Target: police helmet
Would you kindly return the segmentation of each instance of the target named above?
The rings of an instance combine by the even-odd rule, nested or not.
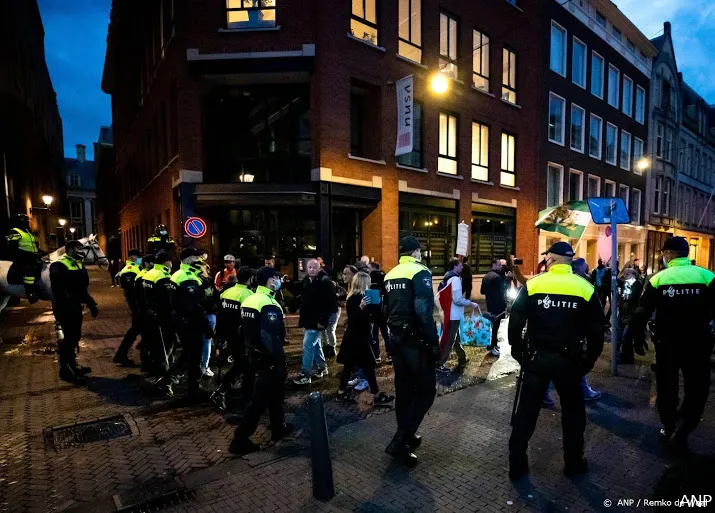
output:
[[[15,215],[13,219],[13,223],[14,227],[28,229],[30,220],[29,216],[23,213]]]
[[[161,232],[167,232],[168,234],[168,229],[166,225],[164,224],[159,224],[156,228],[156,234],[161,234]]]

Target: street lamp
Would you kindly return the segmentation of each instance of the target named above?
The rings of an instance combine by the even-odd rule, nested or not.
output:
[[[637,168],[641,171],[645,171],[650,165],[650,161],[646,158],[642,158],[637,161]]]
[[[50,195],[43,195],[42,198],[42,200],[46,207],[49,208],[53,201],[53,197]]]
[[[76,228],[72,227],[71,226],[69,230],[71,234],[74,234],[76,232]]]
[[[63,218],[59,219],[59,225],[64,228],[65,224],[66,226],[67,220],[65,219],[61,219]]]
[[[431,91],[437,94],[441,95],[446,93],[449,89],[450,84],[449,79],[444,73],[440,72],[436,72],[431,75],[429,82],[429,86]]]

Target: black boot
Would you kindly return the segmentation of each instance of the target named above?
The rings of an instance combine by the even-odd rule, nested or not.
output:
[[[408,442],[407,442],[412,451],[414,451],[420,447],[422,442],[422,436],[420,435],[414,434]]]
[[[30,304],[32,304],[36,303],[39,299],[36,286],[33,284],[27,284],[26,282],[25,287],[26,295],[28,300]]]
[[[261,446],[251,441],[250,439],[240,440],[234,438],[231,442],[228,449],[231,454],[238,455],[243,455],[259,451],[261,450]]]
[[[567,477],[571,477],[583,474],[588,471],[587,462],[585,457],[581,456],[580,458],[569,458],[565,460],[564,472]]]
[[[60,367],[59,378],[64,381],[75,384],[85,384],[86,380],[83,375],[77,374],[72,366],[68,364],[65,364]]]
[[[74,372],[79,375],[83,376],[91,373],[91,368],[89,367],[83,366],[79,364],[76,361],[71,364],[70,364],[73,368]]]
[[[226,403],[226,394],[224,390],[222,384],[212,393],[209,399],[221,412],[225,412],[227,408]]]
[[[416,465],[418,461],[417,456],[412,451],[411,447],[407,444],[406,439],[407,438],[404,432],[399,429],[393,438],[390,444],[386,447],[385,452],[406,465],[412,467]]]
[[[528,458],[526,455],[520,456],[514,456],[510,454],[509,459],[509,476],[510,480],[515,481],[519,479],[525,475],[529,472],[528,462]]]

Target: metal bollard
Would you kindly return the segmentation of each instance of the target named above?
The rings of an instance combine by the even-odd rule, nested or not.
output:
[[[327,426],[322,395],[318,392],[312,392],[309,397],[309,406],[311,450],[313,497],[326,502],[335,496],[335,492]]]

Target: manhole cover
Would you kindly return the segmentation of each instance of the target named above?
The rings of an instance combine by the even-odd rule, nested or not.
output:
[[[43,431],[47,445],[58,451],[71,447],[83,444],[126,437],[135,434],[136,426],[129,415],[119,415],[98,419],[91,421],[47,428]]]

